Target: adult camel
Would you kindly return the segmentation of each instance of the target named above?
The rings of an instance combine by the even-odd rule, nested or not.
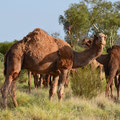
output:
[[[117,99],[119,99],[120,83],[120,46],[114,45],[114,47],[113,45],[111,49],[110,47],[107,51],[109,53],[104,55],[99,56],[96,60],[102,64],[103,64],[105,72],[105,74],[107,81],[106,92],[106,96],[110,96],[109,89],[110,87],[111,91],[111,97],[113,97],[112,88],[113,90],[113,78],[115,82],[115,86],[117,90]]]
[[[94,38],[92,46],[88,49],[82,52],[79,52],[73,51],[69,44],[64,41],[60,39],[57,39],[49,35],[45,32],[39,28],[37,28],[32,32],[31,32],[25,37],[20,41],[16,43],[10,48],[5,57],[4,65],[5,67],[4,71],[5,79],[1,92],[2,94],[2,104],[5,109],[7,106],[7,96],[9,88],[11,88],[10,90],[10,94],[13,100],[15,106],[17,106],[18,105],[16,100],[15,93],[16,78],[17,78],[21,70],[22,69],[26,69],[35,73],[44,74],[50,74],[54,76],[54,80],[53,84],[50,88],[49,96],[51,100],[51,98],[55,92],[56,85],[58,84],[58,97],[61,102],[63,96],[64,90],[64,85],[68,69],[82,67],[90,63],[92,60],[97,58],[102,53],[104,45],[106,44],[106,37],[107,36],[102,33],[98,33],[100,34],[94,36]]]

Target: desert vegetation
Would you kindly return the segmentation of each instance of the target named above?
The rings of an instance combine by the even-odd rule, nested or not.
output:
[[[92,120],[114,120],[112,119],[119,120],[120,118],[120,106],[119,102],[106,98],[105,97],[105,86],[106,84],[105,77],[103,81],[100,80],[98,76],[98,70],[94,70],[92,71],[90,70],[90,66],[89,65],[84,68],[78,69],[77,73],[74,73],[73,77],[69,75],[70,82],[69,87],[65,89],[65,95],[61,104],[57,101],[57,95],[54,96],[53,101],[49,101],[48,97],[49,89],[43,89],[37,88],[39,89],[34,89],[33,78],[32,79],[32,89],[31,93],[29,93],[28,86],[28,80],[27,71],[23,71],[20,75],[18,79],[21,81],[17,80],[17,87],[16,96],[19,106],[15,108],[13,103],[10,96],[9,98],[8,96],[8,108],[7,110],[3,110],[1,104],[0,107],[0,119],[5,120],[16,120],[20,119],[43,120],[54,120],[52,119],[59,120],[85,120],[83,119]],[[0,89],[4,81],[4,77],[3,72],[4,66],[2,61],[0,61]],[[116,95],[116,90],[114,93],[115,97]],[[1,93],[0,96],[0,101],[2,100],[1,97]],[[81,51],[81,48],[77,49]]]
[[[55,33],[51,36],[42,30],[38,28],[33,31],[26,36],[20,41],[6,42],[0,43],[0,88],[2,95],[0,92],[0,120],[55,120],[120,120],[120,101],[117,99],[116,90],[113,84],[113,95],[112,99],[107,97],[105,97],[106,81],[105,75],[103,74],[102,78],[104,79],[100,80],[99,73],[99,69],[91,69],[89,63],[94,59],[95,59],[103,53],[106,53],[106,50],[114,45],[119,37],[118,32],[120,25],[120,12],[119,5],[120,7],[120,2],[109,2],[101,0],[83,0],[76,4],[72,4],[64,13],[64,15],[60,15],[59,19],[59,23],[63,25],[65,33],[65,38],[66,42],[59,39],[59,34]],[[39,88],[39,87],[35,89],[33,80],[32,76],[31,92],[29,92],[28,83],[28,70],[21,70],[21,66],[32,71],[40,73],[44,72],[45,74],[50,73],[54,81],[50,87],[46,88]],[[69,70],[73,68],[78,68],[69,77],[70,82],[67,88],[64,88],[66,73],[65,69]],[[81,43],[84,38],[92,38],[94,42],[91,47],[87,49],[82,47]],[[15,87],[9,89],[12,81],[14,87],[16,78],[17,85],[16,96],[15,95]],[[11,92],[12,100],[7,92]],[[44,66],[43,62],[44,63],[50,63],[49,65]],[[42,67],[38,68],[40,61]],[[58,92],[55,92],[57,86],[58,88]],[[49,100],[49,97],[52,98],[52,101]],[[6,97],[9,101],[7,103]],[[52,67],[48,67],[51,64]],[[119,68],[117,72],[119,74]],[[104,47],[105,43],[107,45]],[[61,101],[62,97],[64,99]],[[7,107],[7,109],[2,109]]]
[[[15,108],[10,96],[9,98],[8,109],[4,111],[0,105],[0,119],[3,120],[17,120],[19,119],[24,120],[22,119],[31,120],[54,120],[52,119],[59,120],[85,120],[83,119],[92,120],[119,120],[120,118],[120,104],[110,99],[104,97],[105,93],[104,94],[105,86],[105,80],[102,81],[102,83],[98,84],[100,81],[95,82],[94,80],[94,76],[96,80],[97,75],[93,76],[93,80],[95,83],[90,84],[92,85],[87,84],[83,84],[83,87],[78,84],[75,83],[78,82],[78,73],[80,78],[79,79],[81,83],[86,82],[84,83],[88,82],[83,79],[91,81],[90,78],[91,74],[89,74],[89,71],[90,72],[88,68],[85,68],[85,70],[80,69],[78,72],[77,77],[75,74],[75,81],[73,81],[73,79],[70,75],[70,80],[71,80],[70,84],[68,88],[65,88],[65,94],[64,99],[61,104],[57,101],[57,96],[54,96],[54,97],[53,101],[49,101],[48,97],[48,93],[49,89],[43,89],[37,88],[39,89],[34,89],[34,86],[32,81],[32,90],[30,94],[28,91],[28,85],[27,81],[25,81],[21,83],[18,82],[17,87],[16,96],[19,106]],[[2,73],[3,71],[3,64],[4,63],[0,62],[1,67],[0,70],[0,88],[3,83],[4,79],[4,77]],[[79,86],[83,90],[78,90],[78,96],[73,89]],[[88,74],[87,78],[85,79],[86,75],[84,76],[87,72]],[[94,85],[99,86],[97,87],[92,89],[93,86],[94,88]],[[24,73],[24,77],[28,76]],[[1,93],[0,95],[0,102],[1,100]],[[83,92],[80,95],[79,92]],[[89,99],[88,100],[87,93],[89,97]],[[80,74],[81,75],[83,76],[81,78]],[[85,88],[86,90],[83,89]],[[33,81],[33,77],[32,80]]]

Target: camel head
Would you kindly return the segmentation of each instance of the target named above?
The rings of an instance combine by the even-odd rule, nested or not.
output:
[[[82,45],[87,45],[85,46],[90,47],[91,46],[93,42],[93,38],[86,38],[82,40]]]
[[[99,35],[94,35],[94,38],[93,43],[97,45],[100,45],[105,46],[106,42],[106,40],[107,36],[105,34],[101,33],[97,34]]]

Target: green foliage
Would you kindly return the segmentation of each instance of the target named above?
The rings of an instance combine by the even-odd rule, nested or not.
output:
[[[80,52],[84,50],[85,50],[85,48],[78,46],[80,45],[75,45],[74,47],[73,45],[73,50],[78,51],[76,52]]]
[[[1,52],[4,56],[6,53],[13,44],[17,42],[17,40],[16,40],[12,42],[4,42],[0,43],[0,54]]]
[[[87,66],[86,68],[82,69],[78,69],[77,72],[75,72],[73,77],[71,77],[71,87],[73,91],[73,94],[79,96],[85,97],[87,98],[91,98],[97,96],[103,89],[103,85],[101,79],[100,81],[99,73],[98,71],[93,69],[91,72],[91,69]]]
[[[81,4],[72,4],[69,9],[65,11],[64,16],[60,15],[59,19],[59,23],[64,25],[64,30],[67,36],[66,35],[66,40],[67,38],[69,42],[71,39],[71,45],[73,45],[77,43],[78,39],[79,38],[84,36],[88,33],[90,21],[89,23],[89,14],[87,6],[82,2],[79,3]]]
[[[113,3],[108,1],[100,0],[81,0],[83,1],[77,4],[72,4],[64,13],[64,15],[60,15],[59,19],[59,23],[62,24],[63,24],[65,33],[66,33],[66,40],[73,46],[83,39],[83,38],[88,37],[90,37],[97,32],[94,26],[93,25],[97,26],[99,32],[103,32],[108,35],[107,44],[107,48],[115,44],[117,39],[118,39],[118,34],[117,32],[120,27],[120,21],[119,23],[120,17],[120,10],[119,5],[120,7],[120,2],[115,2]]]

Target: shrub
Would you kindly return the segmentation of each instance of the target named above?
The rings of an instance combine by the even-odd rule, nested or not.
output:
[[[81,96],[86,98],[90,98],[89,99],[93,97],[97,96],[97,94],[101,93],[103,89],[103,81],[100,80],[99,74],[98,70],[93,70],[91,71],[90,67],[87,67],[83,69],[82,68],[78,69],[77,72],[74,73],[73,77],[71,77],[71,87],[74,95]]]
[[[13,44],[17,42],[17,40],[16,40],[12,42],[1,42],[0,45],[0,54],[1,52],[4,56],[6,53]]]

